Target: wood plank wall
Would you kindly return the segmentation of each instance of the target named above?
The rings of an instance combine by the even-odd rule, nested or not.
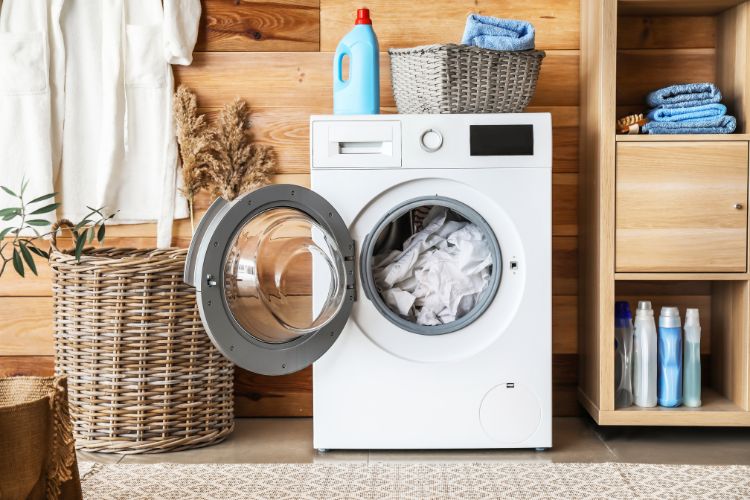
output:
[[[219,107],[237,96],[247,99],[255,111],[255,132],[257,140],[275,147],[281,163],[277,181],[309,185],[308,115],[332,112],[331,86],[332,54],[340,38],[351,28],[358,2],[351,0],[204,0],[200,38],[192,67],[176,68],[177,79],[196,90],[203,111],[213,116]],[[406,0],[372,0],[367,2],[381,46],[381,89],[383,112],[394,113],[387,48],[460,41],[466,16],[470,12],[529,20],[536,26],[538,48],[547,51],[535,96],[528,111],[552,112],[554,145],[553,188],[553,313],[555,414],[568,415],[579,413],[575,397],[577,355],[578,249],[577,203],[578,175],[579,0],[434,0],[426,10],[423,3]],[[46,373],[52,370],[51,298],[48,268],[42,265],[41,277],[21,280],[9,274],[0,280],[0,375]],[[284,377],[264,377],[238,370],[236,386],[238,416],[311,415],[311,370]],[[154,245],[154,225],[113,226],[107,241],[109,245],[142,247]],[[190,226],[186,220],[176,223],[174,245],[185,246],[190,242]],[[210,200],[204,195],[197,205],[203,212]]]

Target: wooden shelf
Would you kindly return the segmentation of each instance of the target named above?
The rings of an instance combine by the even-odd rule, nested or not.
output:
[[[618,10],[621,15],[669,15],[673,16],[677,15],[686,16],[715,15],[734,7],[745,0],[618,0]]]
[[[640,134],[636,135],[618,134],[614,137],[616,142],[676,142],[699,141],[746,141],[750,140],[750,134],[738,133],[733,134]]]
[[[612,411],[599,411],[599,423],[605,425],[640,425],[711,426],[715,425],[742,426],[750,424],[750,412],[745,411],[730,400],[711,388],[704,387],[702,391],[702,406],[697,408],[680,407],[672,408],[657,407],[651,408],[644,408],[633,406]]]
[[[628,273],[615,273],[615,280],[620,281],[742,281],[750,279],[750,274],[746,273],[652,273],[648,272]]]

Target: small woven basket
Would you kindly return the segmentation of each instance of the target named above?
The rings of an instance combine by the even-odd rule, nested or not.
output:
[[[464,45],[448,44],[389,50],[391,65],[393,91],[399,113],[508,113],[524,111],[534,94],[542,60],[546,54],[542,51],[499,51]]]
[[[56,372],[67,376],[70,408],[77,448],[88,451],[130,454],[172,451],[209,445],[223,440],[233,429],[233,364],[218,352],[203,329],[193,288],[183,283],[183,270],[187,249],[162,250],[118,248],[86,249],[78,263],[70,251],[60,251],[53,237],[50,264],[53,271],[53,286]]]

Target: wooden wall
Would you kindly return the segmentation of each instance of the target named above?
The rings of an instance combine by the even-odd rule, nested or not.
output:
[[[247,99],[255,111],[255,131],[257,140],[275,147],[281,162],[277,180],[309,185],[308,118],[311,113],[331,113],[332,54],[340,38],[351,28],[359,1],[349,0],[205,0],[201,31],[193,66],[175,68],[178,81],[187,84],[198,93],[202,110],[212,116],[219,107],[237,96]],[[579,0],[434,0],[427,5],[410,0],[373,0],[364,3],[369,7],[382,52],[390,48],[460,40],[468,12],[530,20],[537,29],[537,48],[547,51],[537,89],[529,111],[552,112],[554,145],[553,184],[553,329],[555,411],[559,416],[578,413],[575,397],[577,354],[578,249],[577,236],[579,57]],[[0,374],[48,373],[52,370],[51,298],[48,268],[41,266],[41,277],[21,280],[10,274],[0,279]],[[284,377],[262,377],[239,370],[236,381],[238,415],[311,415],[311,370]],[[121,246],[153,246],[155,231],[153,225],[117,226],[108,231],[107,244]],[[383,113],[395,113],[387,53],[381,53],[381,89]],[[174,245],[185,246],[190,240],[190,224],[182,220],[176,224]],[[204,211],[210,200],[202,196],[198,208]]]

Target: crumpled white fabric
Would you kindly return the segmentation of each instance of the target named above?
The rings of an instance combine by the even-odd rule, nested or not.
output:
[[[414,234],[403,243],[403,250],[393,250],[389,254],[375,256],[374,277],[382,298],[393,311],[422,325],[437,325],[452,322],[469,312],[474,306],[478,297],[489,284],[493,261],[489,243],[483,233],[476,225],[469,222],[448,220],[449,209],[436,206],[431,209],[424,222],[424,229]]]

